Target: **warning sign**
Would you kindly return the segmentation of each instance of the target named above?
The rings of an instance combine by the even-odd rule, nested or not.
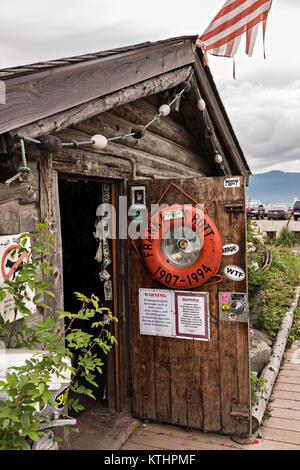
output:
[[[175,294],[175,304],[176,326],[176,337],[184,337],[205,340],[209,340],[209,323],[208,300],[208,293],[178,291],[176,291]]]
[[[209,341],[209,306],[208,293],[202,292],[178,291],[159,289],[139,289],[139,296],[140,334],[153,335],[177,338],[205,341]]]
[[[29,263],[29,256],[27,252],[19,253],[20,243],[19,238],[21,234],[5,236],[0,237],[0,287],[3,287],[5,281],[14,281],[23,263]],[[12,294],[6,293],[5,299],[0,304],[0,315],[6,320],[13,321],[14,317],[14,302]],[[35,313],[35,306],[32,301],[28,300],[25,303],[27,308],[31,310],[31,312]],[[29,299],[33,297],[34,293],[27,287],[27,292]],[[30,247],[30,241],[29,237],[26,241],[25,247],[28,251]],[[17,319],[22,318],[22,314],[18,313]]]

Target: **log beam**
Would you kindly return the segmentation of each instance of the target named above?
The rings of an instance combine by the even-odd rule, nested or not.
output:
[[[157,77],[145,80],[139,83],[119,90],[104,96],[76,106],[61,112],[52,115],[43,119],[38,120],[33,123],[20,127],[11,132],[12,136],[18,133],[34,138],[52,132],[57,132],[68,127],[118,106],[125,104],[150,95],[158,93],[167,89],[174,88],[187,79],[191,70],[191,66],[185,66],[174,71],[158,75]]]

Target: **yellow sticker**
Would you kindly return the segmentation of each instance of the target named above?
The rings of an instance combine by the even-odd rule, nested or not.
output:
[[[69,389],[68,387],[66,390],[56,397],[55,401],[56,401],[59,407],[61,407],[65,406],[67,400]]]
[[[221,307],[223,314],[229,315],[227,314],[231,313],[227,310],[230,309],[230,305],[228,304],[222,304]]]

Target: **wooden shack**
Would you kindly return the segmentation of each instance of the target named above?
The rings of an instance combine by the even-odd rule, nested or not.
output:
[[[219,284],[197,287],[196,292],[205,292],[209,294],[210,332],[209,342],[140,334],[138,290],[148,288],[167,289],[149,274],[140,257],[140,245],[119,237],[120,196],[132,196],[132,187],[144,187],[145,205],[155,204],[168,187],[167,204],[192,202],[187,196],[205,206],[215,199],[218,203],[219,213],[212,203],[207,210],[214,221],[219,216],[223,245],[235,243],[240,251],[231,258],[224,256],[219,271],[223,273],[227,265],[239,265],[246,274],[245,189],[249,168],[229,120],[208,67],[203,65],[202,50],[195,47],[195,37],[180,37],[161,41],[1,70],[0,77],[6,87],[6,104],[0,104],[0,236],[17,234],[34,230],[37,222],[46,220],[57,242],[52,259],[54,270],[52,278],[55,298],[52,302],[53,311],[74,308],[72,292],[95,293],[103,299],[103,304],[113,310],[119,321],[115,331],[118,343],[109,357],[102,386],[106,386],[106,398],[99,397],[107,407],[139,417],[229,434],[249,435],[251,431],[251,406],[249,380],[249,365],[248,322],[228,322],[219,320],[218,294],[222,291],[247,293],[247,276],[241,282],[224,276]],[[116,239],[110,240],[111,262],[107,268],[112,288],[112,296],[105,299],[103,284],[99,279],[99,264],[95,259],[97,245],[94,235],[97,206],[103,202],[110,202],[117,210]],[[89,141],[97,134],[104,135],[110,142],[101,150],[80,143]],[[19,173],[21,161],[20,136],[25,136],[26,165],[30,170]],[[161,106],[175,99],[169,115],[155,119]],[[46,136],[53,136],[70,145],[54,150]],[[136,138],[136,129],[143,129],[146,123],[151,123],[142,138]],[[239,184],[232,187],[225,184],[236,176]],[[36,316],[47,314],[41,311]]]

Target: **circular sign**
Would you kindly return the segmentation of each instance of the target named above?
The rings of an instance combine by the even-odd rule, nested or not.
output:
[[[215,224],[207,214],[195,207],[177,204],[160,210],[150,218],[142,238],[141,250],[146,265],[153,277],[166,286],[178,289],[194,288],[203,284],[217,273],[222,259],[222,244],[221,237]]]
[[[233,265],[229,265],[224,268],[224,272],[226,276],[227,277],[231,280],[236,281],[243,281],[245,278],[245,273],[243,269],[237,266]]]
[[[239,246],[235,244],[226,244],[228,245],[224,245],[222,249],[222,252],[224,256],[228,256],[236,254],[239,250]]]
[[[8,247],[4,253],[1,262],[1,271],[4,281],[14,280],[16,271],[20,269],[20,265],[23,261],[25,258],[28,263],[29,261],[29,256],[27,252],[25,251],[22,253],[20,255],[16,260],[9,259],[9,253],[15,250],[21,249],[20,245],[15,244]]]

